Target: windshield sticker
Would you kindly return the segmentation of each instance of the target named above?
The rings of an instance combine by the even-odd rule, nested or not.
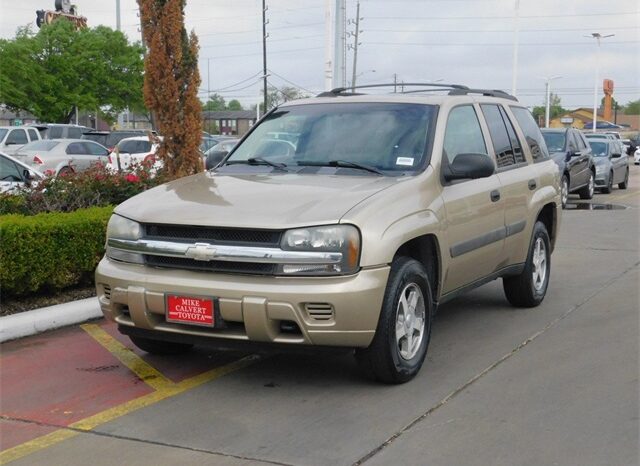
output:
[[[396,165],[411,166],[413,166],[414,162],[414,158],[412,157],[397,157],[396,161]]]

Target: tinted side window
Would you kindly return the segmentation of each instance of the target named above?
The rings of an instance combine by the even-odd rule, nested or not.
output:
[[[491,140],[494,148],[498,168],[508,166],[515,163],[513,152],[509,136],[499,109],[497,105],[482,104],[481,108],[489,129]]]
[[[21,171],[14,162],[10,160],[0,156],[0,180],[5,181],[22,181],[23,179]]]
[[[511,107],[512,110],[520,127],[525,135],[526,141],[530,148],[534,162],[542,161],[549,157],[548,151],[540,130],[535,121],[531,113],[527,109],[520,107]]]
[[[582,133],[578,132],[577,131],[576,136],[576,137],[578,141],[578,145],[581,151],[582,150],[589,150],[590,148],[588,142]]]
[[[451,163],[454,159],[456,155],[464,153],[474,153],[487,154],[486,146],[479,122],[473,106],[469,105],[464,105],[452,109],[448,116],[444,142],[444,151],[443,156]]]
[[[568,151],[573,152],[577,152],[578,150],[578,143],[577,143],[575,134],[569,131],[568,136]]]
[[[87,153],[98,156],[106,156],[109,154],[108,150],[97,144],[92,142],[86,141],[88,142],[83,143],[86,149]]]
[[[66,154],[71,155],[76,155],[85,154],[86,150],[83,143],[72,143],[70,144],[69,144],[66,150]]]
[[[69,127],[67,137],[71,139],[80,139],[82,136],[83,129],[74,127]]]
[[[7,137],[6,144],[14,144],[19,145],[17,144],[23,145],[28,143],[27,135],[25,131],[21,129],[17,130],[12,130]]]
[[[39,140],[38,134],[36,130],[34,129],[29,129],[27,130],[31,141],[35,141]]]
[[[63,136],[63,127],[57,126],[52,126],[54,127],[49,127],[48,136],[49,139],[53,139],[62,138]]]
[[[508,132],[512,147],[515,161],[515,163],[522,163],[526,162],[521,144],[516,134],[513,124],[503,108],[499,107]]]

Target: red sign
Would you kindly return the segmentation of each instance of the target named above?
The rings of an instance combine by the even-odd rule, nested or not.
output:
[[[178,323],[193,324],[197,325],[214,326],[214,306],[212,298],[191,297],[187,296],[167,295],[166,299],[167,307],[167,321]]]

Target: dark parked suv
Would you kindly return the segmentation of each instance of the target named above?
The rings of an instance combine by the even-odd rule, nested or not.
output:
[[[595,185],[595,166],[590,145],[582,133],[574,128],[560,128],[556,129],[542,129],[542,133],[551,156],[559,166],[562,176],[561,182],[562,194],[562,208],[566,206],[569,193],[577,192],[582,199],[591,199],[594,193]]]

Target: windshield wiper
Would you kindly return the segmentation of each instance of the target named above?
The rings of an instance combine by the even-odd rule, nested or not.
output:
[[[297,162],[297,165],[302,166],[323,166],[338,167],[351,168],[363,170],[382,176],[384,176],[384,173],[377,169],[368,165],[358,163],[344,160],[333,160],[326,162],[302,161]]]
[[[270,166],[276,169],[287,171],[287,165],[283,163],[279,163],[273,162],[261,157],[254,157],[244,160],[235,160],[227,162],[225,165],[239,164],[260,165],[265,165]]]

